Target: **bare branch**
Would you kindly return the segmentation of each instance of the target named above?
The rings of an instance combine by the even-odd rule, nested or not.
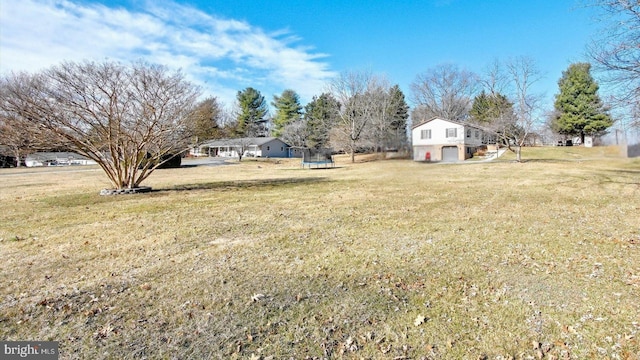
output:
[[[470,71],[460,70],[457,66],[450,64],[443,64],[418,75],[411,85],[413,100],[417,108],[422,108],[420,113],[427,118],[437,116],[446,119],[457,121],[462,121],[468,119],[468,113],[471,107],[473,97],[477,91],[478,83],[478,76]],[[413,122],[426,120],[413,118]]]
[[[640,96],[640,3],[635,0],[585,0],[588,5],[600,9],[602,13],[600,20],[606,24],[606,28],[594,39],[588,47],[588,54],[595,64],[594,69],[602,74],[603,84],[607,84],[613,94],[608,102],[617,107],[624,110],[625,117],[630,117],[630,125],[638,124],[635,110]]]
[[[199,93],[198,89],[186,81],[181,73],[169,73],[165,67],[138,62],[128,66],[113,62],[95,63],[91,62],[79,63],[67,62],[21,81],[15,78],[5,78],[7,91],[2,110],[16,114],[24,114],[68,143],[71,149],[94,160],[100,165],[115,188],[119,189],[136,187],[167,159],[167,155],[179,153],[188,147],[193,129],[188,116]]]
[[[363,132],[375,114],[376,105],[375,98],[369,95],[378,89],[388,84],[386,79],[377,77],[368,72],[345,72],[333,80],[329,85],[330,92],[339,101],[341,108],[339,113],[338,122],[332,132],[332,142],[340,147],[347,149],[351,153],[352,162],[355,162],[355,152],[357,151],[361,141]]]

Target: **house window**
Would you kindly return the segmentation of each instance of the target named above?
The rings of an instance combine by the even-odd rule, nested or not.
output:
[[[426,130],[421,130],[421,139],[431,139],[431,129],[424,129]]]
[[[284,151],[284,149],[285,148],[281,147],[281,151]]]
[[[471,131],[469,128],[466,133],[466,137],[469,138],[471,137]]]
[[[270,151],[270,146],[267,146],[267,151]]]
[[[455,138],[457,137],[457,128],[447,128],[446,131],[446,137],[448,138],[452,137]]]

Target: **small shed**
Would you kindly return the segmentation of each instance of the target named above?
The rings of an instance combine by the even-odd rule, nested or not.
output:
[[[584,141],[584,146],[589,148],[592,147],[593,147],[593,137],[589,136],[585,136]]]

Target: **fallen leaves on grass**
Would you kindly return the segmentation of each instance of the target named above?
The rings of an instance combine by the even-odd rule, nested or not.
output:
[[[110,325],[106,325],[101,327],[93,334],[96,339],[105,338],[106,338],[115,333],[115,329],[111,326]]]
[[[147,290],[147,291],[151,289],[151,285],[149,283],[145,283],[138,286],[143,290]]]

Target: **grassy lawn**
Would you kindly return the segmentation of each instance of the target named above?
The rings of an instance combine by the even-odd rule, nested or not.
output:
[[[463,164],[426,164],[403,160],[361,161],[353,165],[340,158],[335,169],[301,170],[296,162],[245,161],[227,166],[157,170],[145,184],[157,190],[148,194],[102,197],[97,193],[109,184],[98,168],[14,169],[0,170],[0,276],[0,340],[59,340],[62,359],[158,359],[302,359],[306,358],[385,359],[638,359],[640,348],[640,159],[619,159],[617,148],[568,148],[524,148],[523,163],[512,163],[510,153],[495,162]]]

